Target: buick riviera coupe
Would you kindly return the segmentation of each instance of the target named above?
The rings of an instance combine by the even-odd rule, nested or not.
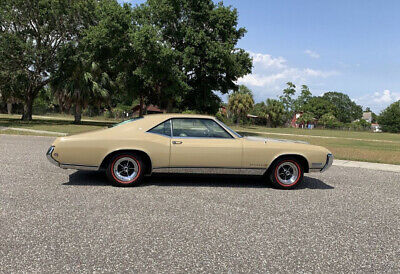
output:
[[[108,178],[115,186],[133,186],[139,184],[144,176],[157,172],[168,173],[191,173],[253,175],[262,175],[276,187],[286,189],[294,188],[302,182],[304,173],[325,171],[332,165],[333,156],[327,149],[306,143],[255,137],[243,137],[227,126],[213,117],[201,115],[169,114],[154,114],[140,118],[128,120],[110,128],[86,133],[57,138],[47,152],[47,157],[49,161],[59,167],[66,169],[97,170],[105,170]]]

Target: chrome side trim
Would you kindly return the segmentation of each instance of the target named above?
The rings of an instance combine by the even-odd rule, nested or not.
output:
[[[216,174],[239,175],[262,175],[266,172],[266,168],[237,168],[223,167],[225,168],[217,167],[169,167],[171,168],[165,167],[159,168],[153,168],[152,173],[175,173],[180,174],[178,173],[199,174]]]
[[[59,164],[60,168],[67,169],[85,170],[91,171],[95,171],[99,170],[99,167],[97,166],[87,166],[83,165],[69,164]]]
[[[49,162],[54,165],[58,167],[60,166],[59,162],[55,160],[52,156],[52,154],[54,150],[55,147],[53,146],[51,146],[48,150],[46,154],[46,156]]]
[[[317,168],[322,169],[324,167],[324,163],[312,163],[311,166],[312,169],[319,169]]]
[[[312,173],[321,172],[321,168],[309,168],[309,173]]]
[[[334,157],[332,154],[328,154],[327,156],[327,160],[325,166],[321,169],[321,173],[325,171],[331,167],[333,163]]]

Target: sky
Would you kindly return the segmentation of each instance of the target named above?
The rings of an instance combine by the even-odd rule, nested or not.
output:
[[[253,69],[251,74],[239,79],[238,84],[244,84],[252,90],[256,102],[264,101],[268,98],[276,98],[285,87],[286,82],[292,81],[300,91],[301,85],[306,84],[314,95],[321,95],[325,92],[336,91],[348,94],[352,100],[364,107],[369,107],[377,114],[394,101],[400,100],[400,0],[338,0],[332,1],[310,0],[226,0],[222,2],[237,9],[239,14],[239,26],[247,28],[247,33],[239,42],[237,46],[248,51],[253,58]],[[144,0],[119,1],[119,2],[142,3]]]

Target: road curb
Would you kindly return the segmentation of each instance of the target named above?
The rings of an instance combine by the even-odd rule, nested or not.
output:
[[[377,163],[365,162],[354,161],[342,160],[338,160],[334,159],[333,166],[348,167],[352,167],[368,169],[373,170],[385,171],[396,172],[400,173],[400,165],[394,165]]]

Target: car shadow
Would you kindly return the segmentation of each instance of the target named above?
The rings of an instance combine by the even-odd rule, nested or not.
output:
[[[153,186],[157,186],[166,187],[170,186],[185,187],[234,187],[241,188],[239,187],[250,188],[272,188],[271,184],[265,181],[265,177],[251,176],[206,175],[202,174],[201,175],[173,174],[153,174],[152,176],[146,177],[140,187]],[[69,181],[63,184],[69,186],[110,186],[108,181],[104,172],[99,171],[95,172],[89,171],[77,171],[70,175],[69,176]],[[325,190],[331,189],[335,188],[318,179],[305,176],[304,181],[297,189],[320,189]]]

